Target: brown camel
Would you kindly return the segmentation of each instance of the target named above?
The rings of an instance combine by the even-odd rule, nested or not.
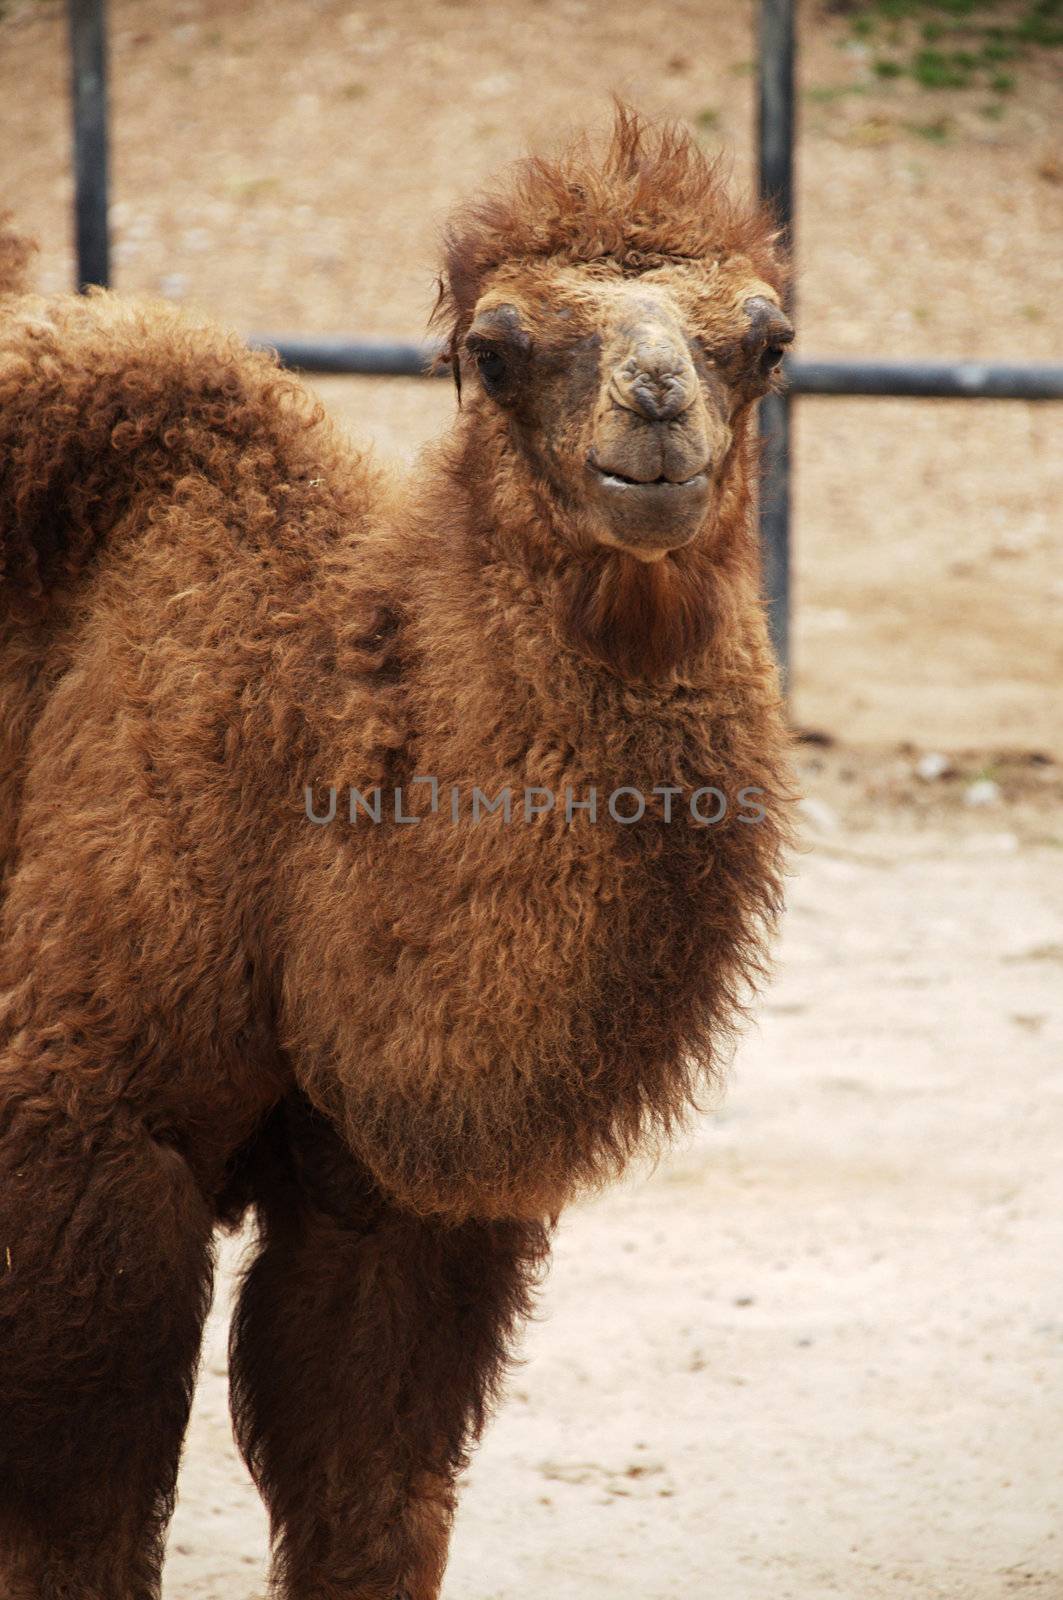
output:
[[[211,1282],[213,1234],[253,1208],[259,1233],[233,1322],[231,1367],[235,1430],[273,1521],[275,1594],[285,1600],[434,1600],[442,1580],[457,1474],[485,1421],[562,1205],[674,1127],[728,1046],[778,909],[788,781],[777,682],[765,634],[751,506],[756,471],[755,400],[770,386],[791,327],[780,309],[783,268],[769,219],[727,197],[717,173],[683,134],[621,112],[605,149],[580,142],[558,161],[531,160],[451,223],[439,311],[461,397],[453,428],[400,485],[339,440],[300,384],[233,339],[160,305],[8,294],[0,311],[0,1583],[5,1600],[153,1600]]]

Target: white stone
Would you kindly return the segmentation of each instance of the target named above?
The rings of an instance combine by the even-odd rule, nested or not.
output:
[[[928,782],[936,781],[945,775],[949,768],[949,763],[947,758],[939,752],[928,752],[919,759],[915,766],[916,775],[922,780]]]
[[[981,779],[971,784],[966,790],[964,796],[965,803],[970,806],[983,806],[997,804],[1001,798],[1000,786],[994,781],[990,779]]]

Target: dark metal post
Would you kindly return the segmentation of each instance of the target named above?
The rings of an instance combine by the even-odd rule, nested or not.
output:
[[[766,396],[760,403],[760,427],[763,455],[763,468],[760,481],[760,510],[759,514],[763,589],[767,605],[769,629],[784,686],[788,689],[791,666],[791,541],[790,536],[791,514],[790,474],[791,468],[791,398],[785,393]]]
[[[794,144],[795,36],[793,0],[761,0],[758,61],[758,192],[769,203],[783,228],[785,243],[791,251],[794,246]],[[788,394],[767,396],[761,403],[760,420],[765,469],[761,484],[760,527],[765,592],[772,638],[785,684],[790,672],[790,450],[791,402]]]
[[[105,0],[67,0],[72,74],[77,272],[77,289],[82,293],[89,284],[109,285],[107,88],[106,79],[106,23]]]

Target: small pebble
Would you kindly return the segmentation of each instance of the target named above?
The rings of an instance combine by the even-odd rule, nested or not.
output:
[[[922,780],[928,782],[936,781],[944,776],[949,770],[949,763],[946,757],[938,752],[928,752],[921,757],[915,766],[916,775]]]
[[[991,779],[982,779],[971,784],[965,791],[964,800],[967,805],[976,807],[997,804],[1001,798],[1001,790],[999,785]]]

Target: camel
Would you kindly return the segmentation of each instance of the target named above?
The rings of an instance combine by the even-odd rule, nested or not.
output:
[[[685,133],[619,109],[611,136],[523,162],[448,224],[437,319],[459,391],[452,428],[401,480],[339,438],[303,385],[270,358],[166,305],[16,293],[17,241],[0,250],[11,279],[0,309],[0,1586],[8,1600],[154,1600],[220,1229],[253,1214],[256,1241],[232,1320],[231,1387],[235,1433],[271,1516],[276,1600],[436,1600],[461,1472],[493,1406],[564,1204],[676,1130],[731,1050],[780,908],[790,783],[779,687],[766,632],[752,513],[758,462],[754,415],[793,333],[782,306],[786,267],[770,217],[738,198]]]

